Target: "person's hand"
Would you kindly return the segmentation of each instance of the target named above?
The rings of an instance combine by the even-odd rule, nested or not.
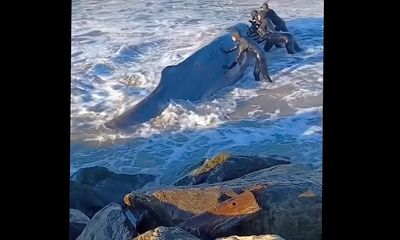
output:
[[[260,38],[255,41],[258,43],[260,43],[264,41],[264,39],[262,38]]]

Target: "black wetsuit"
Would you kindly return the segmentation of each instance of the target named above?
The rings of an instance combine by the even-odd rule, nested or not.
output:
[[[253,10],[251,13],[251,20],[248,21],[251,23],[251,26],[249,27],[247,32],[247,36],[254,38],[252,39],[257,39],[261,36],[257,33],[257,31],[261,23],[257,20],[258,12],[257,10]]]
[[[283,44],[286,48],[286,49],[289,54],[295,54],[297,50],[297,52],[303,51],[302,50],[294,38],[290,33],[284,32],[270,32],[268,33],[267,33],[258,40],[259,43],[265,40],[264,50],[267,52],[271,49],[274,45],[279,48],[283,46]]]
[[[267,53],[274,45],[279,48],[285,46],[289,54],[293,54],[302,50],[297,43],[292,35],[286,31],[284,32],[275,32],[268,29],[268,24],[269,18],[274,25],[277,22],[281,24],[277,27],[282,30],[285,29],[287,30],[286,26],[283,20],[278,16],[276,14],[272,9],[268,9],[267,12],[263,11],[258,12],[261,19],[261,23],[257,31],[261,36],[257,42],[259,43],[265,41],[264,49]],[[274,13],[270,15],[275,17],[275,23],[268,15],[269,11]]]
[[[258,46],[256,42],[251,39],[245,38],[246,37],[242,37],[240,38],[239,38],[237,43],[234,48],[227,50],[223,50],[227,53],[231,52],[237,49],[239,49],[239,50],[238,54],[233,63],[229,66],[227,66],[228,69],[232,69],[235,65],[241,61],[242,61],[245,52],[251,53],[255,54],[256,60],[256,62],[254,72],[254,76],[256,81],[260,81],[260,74],[263,79],[263,80],[267,80],[272,83],[272,80],[269,75],[267,65],[266,56],[264,51]]]
[[[259,11],[259,15],[260,14],[262,19],[267,18],[269,18],[276,27],[275,30],[278,31],[288,32],[289,31],[286,26],[285,21],[277,15],[275,11],[272,9],[265,9],[267,10],[263,10]]]
[[[259,37],[259,35],[257,33],[257,29],[258,29],[260,24],[259,23],[259,22],[254,19],[252,19],[248,21],[252,24],[251,25],[248,29],[247,34],[249,37],[255,37],[255,35],[258,39]]]

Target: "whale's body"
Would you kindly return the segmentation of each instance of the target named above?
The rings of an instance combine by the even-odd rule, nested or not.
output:
[[[122,114],[106,123],[106,126],[110,128],[117,128],[122,129],[137,124],[145,122],[159,115],[166,107],[170,100],[183,100],[196,101],[212,95],[221,89],[235,83],[242,78],[245,71],[248,65],[249,59],[247,56],[243,64],[238,64],[230,70],[225,70],[222,66],[231,64],[235,59],[237,51],[228,54],[224,53],[221,48],[228,49],[233,47],[234,43],[231,38],[231,31],[237,31],[243,36],[248,26],[242,22],[227,29],[225,33],[207,45],[202,48],[180,63],[176,65],[167,67],[162,70],[160,83],[153,92],[136,105]]]

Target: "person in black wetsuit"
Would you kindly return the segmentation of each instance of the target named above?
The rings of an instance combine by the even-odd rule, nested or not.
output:
[[[269,7],[267,3],[265,3],[261,6],[261,10],[259,11],[259,15],[260,13],[262,19],[267,18],[271,20],[271,21],[275,26],[275,31],[278,31],[289,32],[289,31],[284,20],[278,16],[274,10],[270,8]]]
[[[248,29],[247,34],[249,37],[254,37],[258,38],[261,37],[257,34],[257,30],[260,25],[260,22],[257,20],[258,12],[257,10],[253,10],[251,13],[251,19],[248,21],[252,24],[251,25]]]
[[[259,28],[258,26],[257,32],[261,37],[256,41],[259,43],[265,41],[264,49],[267,53],[274,45],[279,48],[285,46],[288,53],[291,54],[302,51],[302,50],[294,38],[293,35],[287,32],[287,28],[284,21],[271,9],[269,9],[266,3],[263,6],[263,10],[259,11],[258,16],[257,14],[257,19],[260,23]],[[273,27],[269,21],[271,21],[275,26],[275,31],[272,31],[271,27]],[[276,32],[276,30],[284,30],[284,32]]]
[[[233,48],[228,50],[222,49],[225,53],[231,52],[237,49],[239,49],[237,56],[234,61],[230,66],[223,66],[227,69],[232,69],[236,64],[243,60],[244,55],[245,51],[248,54],[254,54],[256,58],[256,62],[254,70],[254,77],[256,81],[260,81],[261,79],[266,80],[273,82],[269,75],[267,66],[266,55],[264,51],[258,46],[256,42],[251,39],[245,37],[241,37],[238,32],[232,32],[232,40],[236,42],[236,44]]]

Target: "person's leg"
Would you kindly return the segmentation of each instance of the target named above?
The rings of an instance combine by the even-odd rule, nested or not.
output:
[[[273,44],[278,45],[282,45],[284,44],[288,53],[290,54],[294,54],[295,53],[294,46],[293,36],[291,34],[287,33],[282,33],[277,32],[270,34],[270,40]]]
[[[286,48],[288,53],[290,54],[294,54],[297,52],[295,51],[300,51],[302,50],[298,45],[294,38],[290,33],[279,32],[275,32],[273,33],[269,33],[268,36],[269,42],[274,45],[278,47],[281,47],[283,44]]]
[[[264,80],[269,80],[267,81],[272,82],[272,80],[269,75],[267,65],[266,59],[257,59],[257,63],[259,66],[259,71],[261,74]]]
[[[296,53],[294,49],[294,44],[293,37],[290,35],[286,36],[283,36],[284,40],[285,38],[286,44],[286,49],[289,54],[294,54]]]
[[[254,75],[255,81],[260,81],[260,69],[258,61],[256,61],[254,71]]]
[[[299,46],[297,42],[294,38],[293,36],[294,48],[297,52],[300,52],[304,50]]]
[[[266,40],[264,47],[264,51],[267,52],[275,45],[270,41]]]
[[[293,35],[289,33],[282,33],[284,37],[285,36],[290,42],[289,44],[292,46],[289,46],[290,50],[290,51],[294,53],[296,50],[296,52],[300,52],[304,50],[298,45],[298,44]]]

